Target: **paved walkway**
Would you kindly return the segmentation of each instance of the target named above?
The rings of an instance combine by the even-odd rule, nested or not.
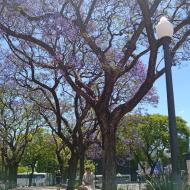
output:
[[[49,187],[44,186],[42,187],[22,187],[14,189],[15,190],[57,190],[57,187],[53,187],[47,186]],[[60,190],[66,190],[62,188],[61,188]]]
[[[122,184],[118,185],[118,190],[146,190],[145,186],[144,184],[140,184],[140,185],[137,183],[130,183],[132,184],[129,184],[125,185],[127,184]],[[22,188],[18,188],[13,190],[57,190],[57,187],[24,187]],[[59,190],[67,190],[63,188],[62,188]]]

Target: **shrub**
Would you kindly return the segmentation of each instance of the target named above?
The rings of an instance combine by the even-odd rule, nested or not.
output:
[[[187,181],[187,177],[184,177],[177,182],[173,180],[172,180],[171,176],[163,175],[162,175],[158,177],[154,177],[147,180],[147,190],[190,190],[190,186],[189,186]]]

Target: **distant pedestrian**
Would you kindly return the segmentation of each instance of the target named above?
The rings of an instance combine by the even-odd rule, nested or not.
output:
[[[82,185],[77,189],[80,190],[88,190],[88,187],[87,187],[83,185]]]
[[[82,186],[79,187],[80,190],[95,190],[95,188],[94,181],[95,177],[89,166],[88,165],[85,169],[85,173],[84,173],[82,182]]]

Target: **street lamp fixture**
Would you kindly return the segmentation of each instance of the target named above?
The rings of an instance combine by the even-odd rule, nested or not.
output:
[[[161,17],[160,21],[159,22],[156,27],[156,30],[157,36],[160,40],[163,46],[164,52],[165,68],[166,84],[167,94],[168,114],[169,125],[170,141],[171,157],[172,173],[174,178],[178,177],[180,173],[178,155],[179,157],[179,148],[177,138],[176,119],[175,113],[174,96],[173,90],[172,73],[171,69],[172,65],[172,59],[169,46],[171,42],[171,39],[173,35],[174,31],[173,26],[168,20],[166,17]]]

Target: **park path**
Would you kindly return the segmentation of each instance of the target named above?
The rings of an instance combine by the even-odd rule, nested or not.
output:
[[[57,187],[44,186],[42,187],[20,187],[12,190],[57,190]],[[67,190],[63,188],[62,188],[59,190]]]
[[[144,184],[139,185],[138,183],[134,183],[132,184],[124,185],[120,185],[119,184],[118,189],[125,190],[144,190],[146,189]],[[49,187],[51,186],[46,187],[42,186],[44,187],[23,187],[15,189],[13,190],[57,190],[57,187]],[[62,188],[59,190],[67,190],[63,188]]]

